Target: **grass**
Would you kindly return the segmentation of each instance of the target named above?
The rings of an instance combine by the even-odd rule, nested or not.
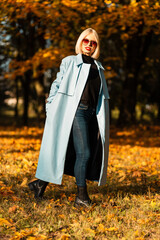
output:
[[[75,178],[64,175],[62,186],[51,184],[50,183],[46,190],[44,199],[40,202],[36,202],[33,195],[29,190],[27,184],[34,178],[39,152],[43,128],[33,127],[13,128],[15,127],[0,127],[0,158],[1,162],[0,199],[0,239],[13,240],[19,239],[23,240],[50,239],[85,239],[87,240],[92,239],[101,240],[106,239],[141,240],[160,239],[160,165],[159,161],[160,157],[160,140],[159,133],[160,127],[152,126],[134,126],[124,129],[119,129],[112,126],[110,136],[110,153],[108,171],[108,178],[106,186],[98,187],[96,183],[88,182],[88,188],[90,196],[94,203],[90,209],[77,209],[73,206],[76,193]]]

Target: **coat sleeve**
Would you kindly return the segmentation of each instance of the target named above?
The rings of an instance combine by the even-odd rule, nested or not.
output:
[[[46,106],[46,112],[47,112],[49,104],[51,104],[53,100],[53,99],[57,92],[59,88],[60,84],[67,69],[68,64],[67,63],[66,58],[64,58],[61,63],[60,66],[60,70],[57,74],[56,78],[53,82],[50,89],[49,96],[47,99]]]

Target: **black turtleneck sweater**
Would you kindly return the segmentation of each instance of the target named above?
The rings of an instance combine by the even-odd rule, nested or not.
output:
[[[100,87],[100,83],[101,83],[98,70],[93,58],[89,56],[82,54],[82,58],[84,63],[91,64],[90,70],[83,93],[82,94],[80,102],[84,104],[85,105],[90,106],[95,108],[97,104]]]

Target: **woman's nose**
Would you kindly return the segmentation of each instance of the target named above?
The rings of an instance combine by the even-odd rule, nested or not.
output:
[[[92,41],[89,41],[89,46],[92,46]]]

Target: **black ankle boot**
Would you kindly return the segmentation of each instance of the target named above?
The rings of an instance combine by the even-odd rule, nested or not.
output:
[[[35,195],[35,198],[38,199],[42,198],[44,192],[48,184],[48,182],[43,181],[39,179],[37,180],[36,180],[28,184],[29,187],[31,191],[33,191]]]
[[[85,207],[89,207],[91,204],[91,200],[88,195],[87,189],[86,185],[85,187],[77,187],[78,191],[78,193],[75,200],[75,207],[81,206]]]

